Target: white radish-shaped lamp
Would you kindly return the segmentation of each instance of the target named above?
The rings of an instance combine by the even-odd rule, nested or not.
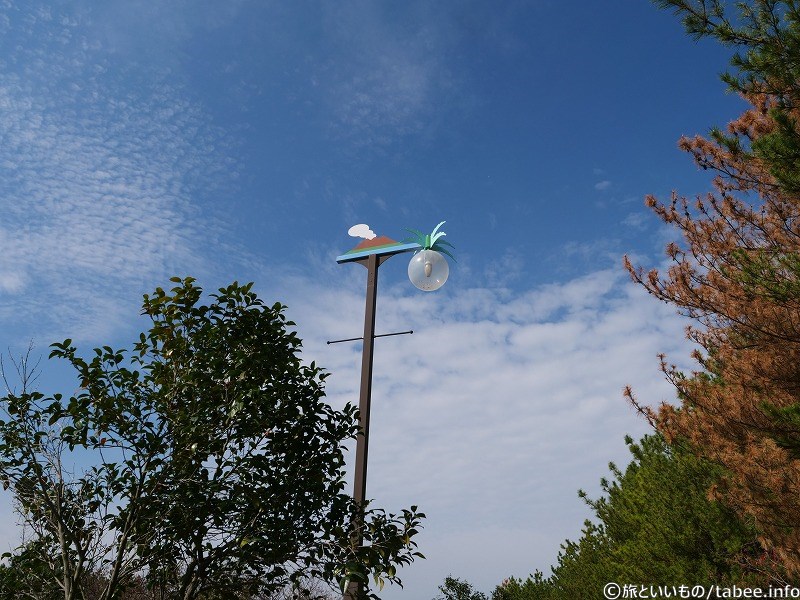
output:
[[[444,246],[454,247],[450,243],[441,239],[446,235],[440,228],[446,221],[442,221],[428,236],[416,230],[409,230],[414,236],[414,241],[420,245],[421,249],[414,254],[408,266],[408,276],[413,285],[423,291],[434,291],[443,286],[449,276],[449,265],[443,254],[449,256],[455,260],[452,255]]]

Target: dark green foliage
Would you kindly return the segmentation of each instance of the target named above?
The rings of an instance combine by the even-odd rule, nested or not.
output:
[[[727,269],[726,273],[740,281],[749,301],[758,297],[766,298],[777,304],[788,305],[800,299],[800,256],[793,253],[782,252],[778,249],[768,249],[760,248],[748,249],[738,248],[731,252],[730,259],[733,269]]]
[[[674,10],[681,18],[688,33],[696,38],[710,37],[737,49],[731,61],[736,72],[723,75],[723,79],[732,89],[754,100],[758,97],[769,96],[769,113],[774,122],[774,129],[759,136],[752,143],[752,148],[741,148],[740,139],[715,130],[712,137],[734,153],[750,151],[754,157],[764,161],[775,180],[787,193],[794,194],[800,193],[800,136],[796,121],[796,111],[800,106],[800,4],[794,0],[752,0],[748,2],[727,3],[720,0],[653,0],[658,6]]]
[[[175,279],[176,288],[145,296],[143,312],[153,323],[148,332],[142,333],[130,354],[107,347],[96,349],[90,361],[79,357],[70,340],[54,345],[50,356],[68,360],[77,371],[81,391],[68,399],[24,390],[1,399],[8,418],[0,423],[0,480],[13,492],[35,541],[12,560],[10,569],[27,577],[44,572],[64,589],[62,599],[85,598],[91,577],[103,587],[93,598],[112,599],[141,579],[160,598],[231,598],[270,594],[310,578],[338,585],[351,578],[369,583],[399,582],[395,568],[418,558],[413,538],[424,515],[413,507],[397,516],[367,507],[362,521],[365,547],[352,547],[352,524],[359,510],[344,489],[344,443],[358,434],[357,410],[350,404],[337,411],[324,401],[324,371],[300,360],[300,341],[279,304],[267,307],[251,290],[251,285],[231,284],[202,304],[202,290],[190,279]],[[63,466],[77,461],[92,461],[83,473],[73,474]]]
[[[737,72],[724,75],[723,79],[735,90],[740,92],[759,91],[783,97],[787,89],[797,92],[800,88],[800,6],[795,0],[752,0],[745,2],[726,2],[722,0],[652,0],[660,8],[671,9],[680,17],[688,33],[696,39],[712,36],[725,45],[737,49],[731,61]]]
[[[719,477],[719,469],[686,451],[668,446],[659,435],[645,436],[638,444],[627,438],[633,460],[624,472],[610,464],[613,480],[602,480],[603,498],[591,500],[581,491],[582,496],[595,514],[596,522],[586,521],[581,538],[576,542],[566,541],[549,578],[537,573],[526,581],[511,579],[496,589],[492,600],[576,600],[601,598],[603,586],[609,582],[671,585],[692,584],[697,585],[749,581],[746,571],[737,564],[755,552],[760,552],[754,531],[738,520],[730,510],[707,497],[709,489]]]
[[[677,584],[686,582],[709,583],[726,581],[731,573],[729,560],[754,536],[724,506],[707,498],[709,490],[721,473],[709,463],[696,458],[694,454],[670,447],[659,436],[647,436],[637,445],[630,438],[626,439],[634,459],[623,474],[611,464],[614,482],[602,481],[602,487],[607,496],[595,501],[587,499],[602,525],[602,531],[611,541],[611,559],[619,578],[626,581],[652,581],[668,584]]]
[[[19,548],[16,554],[7,553],[2,556],[7,560],[7,564],[0,565],[0,600],[14,600],[26,598],[40,600],[63,600],[63,593],[58,587],[47,566],[41,559],[41,550],[36,543],[28,543]]]
[[[779,429],[773,436],[778,446],[788,451],[794,460],[800,459],[800,405],[796,404],[785,407],[777,407],[765,402],[762,406],[763,411],[772,419]]]
[[[472,585],[466,581],[448,576],[445,580],[443,584],[438,587],[440,594],[435,597],[434,600],[488,600],[487,596],[481,592],[474,590]]]
[[[553,591],[553,581],[546,579],[540,571],[536,571],[534,574],[525,580],[519,579],[512,577],[506,580],[500,585],[496,587],[492,594],[491,600],[520,600],[545,599],[550,598]]]

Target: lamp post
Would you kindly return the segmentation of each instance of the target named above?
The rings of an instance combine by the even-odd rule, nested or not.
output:
[[[385,237],[378,237],[363,223],[349,229],[350,236],[366,238],[363,242],[347,253],[336,258],[339,264],[354,262],[364,265],[367,269],[366,297],[359,404],[359,414],[361,435],[357,437],[355,474],[353,499],[361,510],[366,498],[366,485],[374,346],[375,332],[375,324],[378,278],[378,268],[393,255],[408,252],[416,252],[409,263],[408,272],[409,278],[416,287],[424,291],[434,291],[444,285],[449,273],[449,267],[442,253],[452,256],[444,246],[453,246],[441,239],[446,233],[439,231],[443,220],[429,236],[414,230],[408,230],[414,234],[415,241],[397,242]],[[344,595],[344,600],[357,600],[361,587],[360,582],[350,582]],[[360,521],[355,528],[353,540],[357,548],[364,543]]]

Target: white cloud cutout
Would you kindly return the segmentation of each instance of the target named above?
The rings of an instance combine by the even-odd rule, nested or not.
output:
[[[358,224],[351,227],[348,231],[348,235],[354,237],[358,237],[369,240],[373,239],[377,236],[370,228],[367,224]]]

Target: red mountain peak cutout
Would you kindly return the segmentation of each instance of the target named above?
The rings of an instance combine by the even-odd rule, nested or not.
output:
[[[378,236],[370,240],[364,240],[357,245],[353,250],[359,250],[366,249],[378,246],[383,246],[393,244],[397,244],[398,242],[386,236]]]

